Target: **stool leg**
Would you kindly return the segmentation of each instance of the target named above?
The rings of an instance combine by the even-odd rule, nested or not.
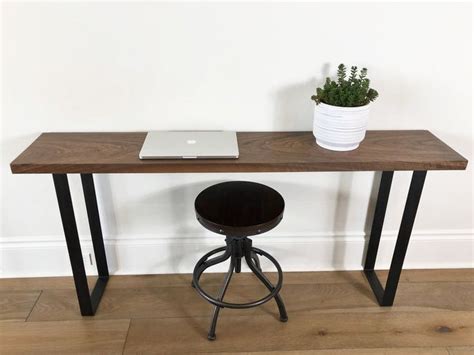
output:
[[[198,277],[197,281],[198,281],[203,271],[207,268],[217,264],[225,261],[231,257],[232,253],[232,247],[229,245],[225,247],[218,248],[208,253],[201,258],[198,262],[196,266]],[[223,251],[225,253],[221,255],[210,259],[207,259],[214,254]],[[195,288],[194,279],[191,283],[191,287]]]
[[[257,268],[261,271],[261,267],[258,255],[253,251],[251,253],[251,258],[254,262]]]
[[[250,253],[246,253],[245,257],[247,263],[249,267],[252,271],[257,277],[267,288],[270,292],[273,291],[274,287],[268,279],[257,266],[253,261]],[[274,297],[278,307],[280,315],[280,321],[285,322],[288,320],[288,317],[285,306],[281,297],[279,293]]]
[[[234,257],[231,257],[230,262],[229,269],[225,277],[223,285],[219,294],[217,298],[220,301],[222,301],[224,297],[226,291],[231,280],[234,269],[236,266],[236,264],[234,260]],[[217,321],[221,307],[215,305],[214,309],[211,323],[208,335],[208,340],[215,340],[216,338],[215,330],[216,330]]]

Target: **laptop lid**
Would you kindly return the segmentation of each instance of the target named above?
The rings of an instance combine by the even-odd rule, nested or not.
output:
[[[191,159],[238,158],[239,152],[236,133],[231,131],[153,131],[148,133],[145,140],[139,155],[139,159]]]

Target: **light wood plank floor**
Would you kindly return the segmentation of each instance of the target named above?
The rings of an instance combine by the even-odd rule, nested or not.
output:
[[[403,272],[394,307],[381,308],[377,305],[362,272],[330,272],[286,273],[282,293],[289,315],[289,321],[283,324],[277,320],[277,307],[273,301],[256,308],[244,310],[223,309],[219,318],[216,341],[210,343],[206,337],[212,308],[190,287],[191,275],[166,275],[112,276],[99,309],[95,317],[80,317],[72,278],[0,279],[0,354],[25,353],[98,353],[103,354],[174,353],[295,354],[474,354],[474,269],[455,269],[451,270],[407,270]],[[235,276],[226,296],[227,301],[243,302],[262,297],[267,292],[252,275],[243,273]],[[202,283],[209,292],[216,291],[222,281],[223,274],[206,274]],[[382,280],[386,277],[386,273],[379,273]]]

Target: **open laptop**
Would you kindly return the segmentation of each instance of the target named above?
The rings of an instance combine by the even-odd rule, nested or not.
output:
[[[139,155],[139,159],[202,159],[239,158],[239,153],[236,132],[226,131],[153,131],[148,133],[145,140]]]

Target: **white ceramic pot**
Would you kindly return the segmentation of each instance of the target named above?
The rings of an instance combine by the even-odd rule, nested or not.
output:
[[[338,151],[348,151],[356,149],[365,137],[368,121],[370,104],[358,107],[339,107],[321,103],[315,106],[313,128],[313,133],[316,139],[316,143],[320,146],[326,149]]]

